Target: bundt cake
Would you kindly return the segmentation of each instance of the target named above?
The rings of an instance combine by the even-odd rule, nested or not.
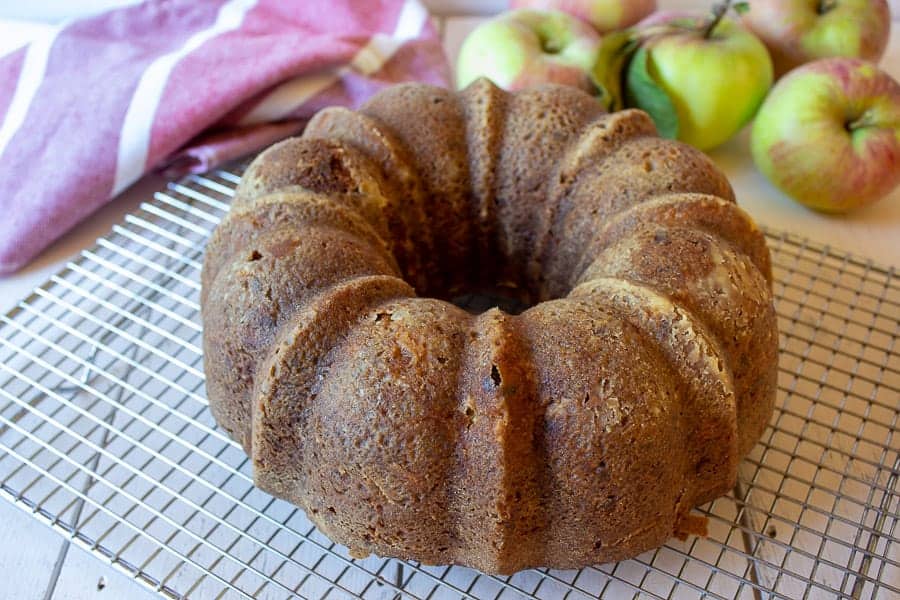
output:
[[[735,482],[738,461],[753,447],[771,415],[776,383],[777,337],[769,257],[764,237],[735,202],[729,182],[700,151],[659,137],[647,115],[633,109],[606,115],[595,100],[575,88],[548,86],[510,94],[481,79],[459,93],[419,84],[392,86],[355,111],[330,107],[314,116],[302,136],[282,142],[262,153],[245,172],[229,212],[208,242],[201,280],[207,389],[213,416],[251,455],[256,485],[301,507],[324,533],[359,557],[373,553],[437,564],[463,564],[491,573],[508,573],[531,566],[569,568],[632,557],[698,525],[689,510],[727,492]],[[474,315],[451,303],[462,294],[488,291],[514,298],[530,308],[516,315],[494,308]]]

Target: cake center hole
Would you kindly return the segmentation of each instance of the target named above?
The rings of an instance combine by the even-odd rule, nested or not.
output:
[[[520,291],[514,288],[506,288],[497,286],[481,289],[475,289],[451,298],[452,303],[472,314],[480,314],[495,307],[509,314],[517,315],[530,308],[532,304],[524,300]]]

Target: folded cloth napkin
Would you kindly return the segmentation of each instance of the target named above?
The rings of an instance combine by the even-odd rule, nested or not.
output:
[[[301,131],[306,119],[321,107],[338,104],[355,107],[384,86],[409,79],[447,86],[449,69],[438,38],[419,0],[160,0],[140,3],[67,23],[0,58],[0,215],[0,274],[18,270],[50,243],[151,169],[163,168],[170,174],[202,170]]]

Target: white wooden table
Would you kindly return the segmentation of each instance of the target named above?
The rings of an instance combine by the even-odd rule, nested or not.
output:
[[[142,587],[8,504],[0,500],[0,574],[0,598],[30,599],[149,598],[154,596]],[[729,175],[742,205],[762,224],[796,233],[887,265],[900,265],[900,189],[880,203],[848,216],[834,217],[817,214],[796,204],[772,187],[754,168],[749,158],[747,134],[745,130],[735,139],[712,153],[712,157]],[[65,265],[66,261],[93,242],[165,182],[159,176],[148,176],[118,197],[91,219],[60,240],[22,272],[0,281],[0,310],[7,311],[34,287]],[[504,7],[504,0],[427,0],[444,39],[448,54],[453,58],[466,34],[488,14]],[[118,0],[81,0],[73,3],[50,2],[12,8],[0,7],[0,39],[11,30],[10,17],[44,20],[60,16],[60,10],[74,11],[80,5],[105,6],[122,2]],[[900,80],[900,0],[894,0],[894,31],[882,66]],[[661,0],[660,5],[666,8],[704,8],[709,2],[693,0]],[[14,30],[19,35],[28,35],[18,22]]]

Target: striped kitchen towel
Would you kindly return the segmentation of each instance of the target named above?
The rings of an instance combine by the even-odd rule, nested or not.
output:
[[[163,168],[172,174],[202,170],[301,131],[306,119],[321,107],[338,104],[355,107],[381,88],[400,81],[414,80],[447,86],[450,70],[425,8],[416,0],[157,0],[133,5],[62,24],[41,38],[0,57],[0,177],[0,274],[18,270],[49,244],[149,170]]]

